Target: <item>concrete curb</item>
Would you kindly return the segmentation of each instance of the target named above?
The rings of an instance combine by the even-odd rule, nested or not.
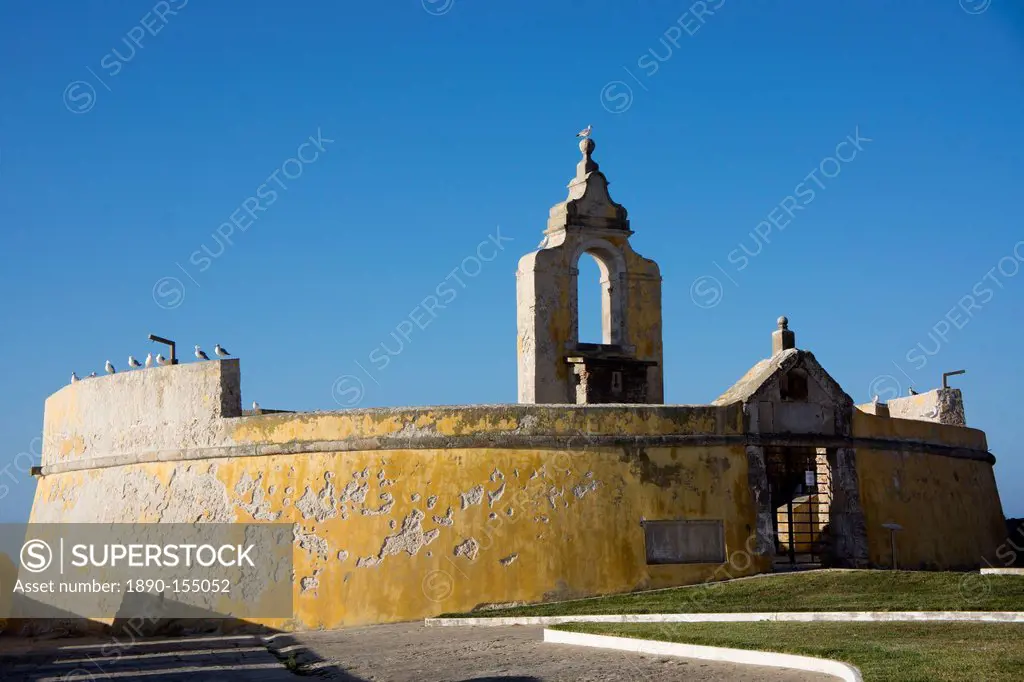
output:
[[[594,623],[685,623],[718,622],[886,622],[944,621],[949,622],[999,622],[1024,623],[1024,612],[955,612],[904,611],[900,612],[814,612],[716,613],[640,614],[605,615],[580,615],[524,617],[464,618],[427,618],[423,624],[428,627],[545,626],[579,622]]]
[[[544,629],[544,642],[581,646],[663,656],[673,656],[740,664],[792,669],[828,674],[849,682],[862,682],[862,676],[857,668],[848,664],[833,660],[779,653],[705,646],[581,633]]]
[[[1011,575],[1024,576],[1024,568],[1014,568],[981,568],[979,572],[983,575]]]

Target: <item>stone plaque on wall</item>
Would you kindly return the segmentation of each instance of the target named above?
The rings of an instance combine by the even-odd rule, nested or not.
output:
[[[726,558],[723,520],[665,520],[663,521],[645,521],[643,525],[645,534],[646,560],[647,564],[725,563]]]

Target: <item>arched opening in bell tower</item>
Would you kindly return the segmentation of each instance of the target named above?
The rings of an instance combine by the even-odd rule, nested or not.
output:
[[[624,337],[625,293],[623,285],[624,266],[622,255],[610,245],[601,241],[583,245],[579,250],[572,270],[574,282],[572,289],[573,299],[573,328],[576,344],[623,345],[627,342]]]
[[[578,315],[577,338],[580,343],[606,344],[610,343],[610,327],[604,323],[604,311],[609,304],[604,273],[597,257],[585,252],[580,258],[577,267],[577,305]]]

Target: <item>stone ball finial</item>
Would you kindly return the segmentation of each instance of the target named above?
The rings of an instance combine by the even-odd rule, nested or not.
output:
[[[788,330],[788,318],[784,316],[780,316],[777,321],[778,327],[781,330]]]
[[[579,147],[582,153],[586,156],[590,156],[593,152],[596,146],[595,142],[591,138],[587,137],[580,141]]]

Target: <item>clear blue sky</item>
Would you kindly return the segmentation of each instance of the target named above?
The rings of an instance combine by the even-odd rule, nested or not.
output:
[[[70,378],[158,350],[145,339],[152,332],[210,349],[218,341],[242,358],[244,400],[275,409],[338,409],[338,400],[364,406],[515,402],[515,269],[517,258],[538,245],[550,205],[561,201],[579,155],[573,134],[592,122],[598,160],[632,219],[635,249],[659,262],[663,271],[666,400],[675,403],[708,403],[768,351],[776,316],[788,314],[800,347],[811,350],[857,402],[939,385],[941,372],[962,368],[968,422],[988,432],[1005,513],[1024,516],[1021,399],[1024,273],[1018,273],[1024,226],[1024,5],[1005,0],[865,0],[856,3],[706,2],[715,14],[696,17],[688,1],[652,3],[449,0],[388,2],[40,2],[21,0],[0,5],[0,289],[0,467],[38,445],[44,399]],[[382,342],[396,350],[391,332],[499,227],[504,250],[454,285],[455,297],[380,370],[368,357]],[[25,518],[35,486],[14,466],[0,508],[0,521]],[[754,230],[809,181],[815,197],[761,239]],[[211,235],[234,214],[240,226],[225,249]],[[594,285],[585,295],[584,337],[595,326]],[[242,207],[263,186],[264,201],[252,222]],[[858,130],[864,141],[838,150],[847,162],[833,162],[838,144]],[[319,133],[323,150],[301,144]]]

